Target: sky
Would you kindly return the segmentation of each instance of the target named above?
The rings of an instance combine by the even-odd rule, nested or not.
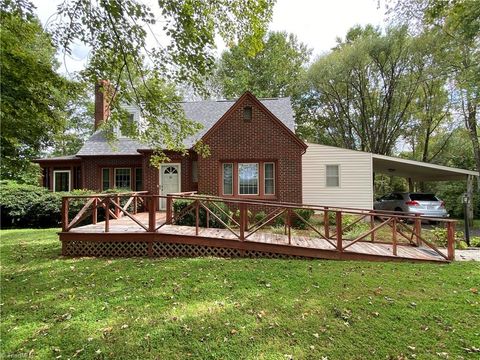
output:
[[[377,0],[277,0],[269,28],[276,31],[285,31],[296,34],[299,40],[306,44],[309,48],[313,49],[313,57],[317,56],[327,52],[335,45],[337,37],[344,37],[349,28],[358,24],[362,25],[369,24],[383,26],[384,10],[378,6],[384,2]],[[72,47],[72,55],[65,57],[60,54],[59,59],[62,65],[60,71],[67,74],[83,69],[88,56],[88,48],[81,44]],[[37,14],[44,25],[55,15],[57,5],[64,0],[32,0],[37,8]],[[223,44],[219,44],[218,53],[224,49]],[[154,4],[155,0],[150,0]]]

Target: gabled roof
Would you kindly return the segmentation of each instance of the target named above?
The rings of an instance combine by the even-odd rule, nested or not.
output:
[[[207,100],[205,101],[185,102],[181,103],[183,109],[187,118],[200,123],[204,126],[196,135],[185,139],[184,144],[186,148],[190,148],[210,130],[238,100],[225,100],[215,101]],[[138,149],[149,150],[150,146],[128,138],[119,138],[114,144],[110,144],[101,130],[91,136],[77,154],[77,156],[108,155],[139,155]],[[277,118],[281,121],[281,123],[293,133],[295,130],[295,123],[290,98],[285,98],[259,99],[260,103]]]

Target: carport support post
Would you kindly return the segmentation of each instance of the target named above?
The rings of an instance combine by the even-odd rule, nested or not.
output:
[[[462,200],[463,204],[464,220],[464,232],[465,240],[468,246],[470,246],[470,220],[468,215],[469,201],[469,197],[467,192],[463,197]]]

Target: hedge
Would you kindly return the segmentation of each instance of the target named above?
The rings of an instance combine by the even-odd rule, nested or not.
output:
[[[61,224],[61,213],[62,197],[68,195],[85,195],[94,194],[95,192],[88,190],[74,190],[70,192],[52,192],[45,188],[36,185],[20,184],[13,181],[0,181],[0,201],[1,223],[1,228],[42,228],[59,227]],[[72,200],[69,205],[69,216],[71,220],[78,213],[85,203],[84,199]],[[99,211],[99,220],[102,221],[103,211]],[[119,190],[113,191],[109,190],[108,193],[113,192],[125,192],[125,190]]]

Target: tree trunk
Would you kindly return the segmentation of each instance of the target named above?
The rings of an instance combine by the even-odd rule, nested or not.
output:
[[[474,155],[476,166],[476,170],[480,172],[480,144],[479,137],[477,129],[477,120],[476,118],[477,104],[469,98],[467,100],[467,111],[465,115],[465,121],[466,127],[468,131],[472,142]],[[480,192],[480,181],[477,181],[477,187]]]

